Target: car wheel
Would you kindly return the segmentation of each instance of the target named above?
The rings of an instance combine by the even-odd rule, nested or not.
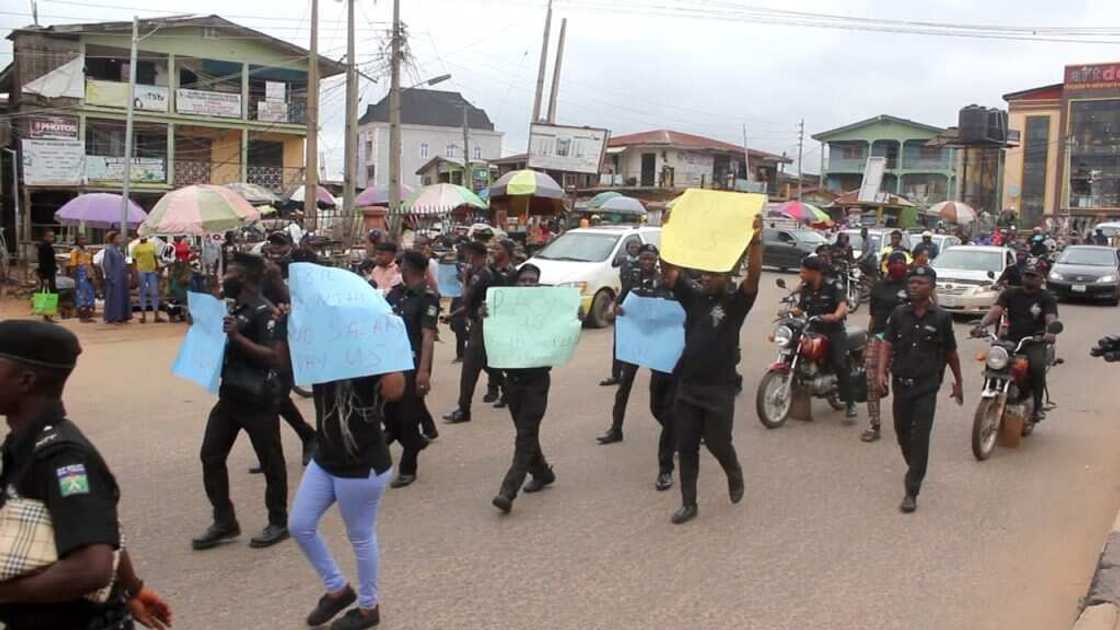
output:
[[[610,291],[605,289],[599,291],[594,298],[585,319],[589,328],[603,328],[607,326],[609,322],[608,317],[608,312],[613,301],[613,297]]]

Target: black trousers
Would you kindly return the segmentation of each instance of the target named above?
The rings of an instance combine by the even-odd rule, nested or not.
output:
[[[612,362],[610,375],[612,379],[619,380],[623,379],[623,371],[628,364],[618,360],[616,357],[617,345],[616,340],[617,328],[612,327]]]
[[[1036,413],[1042,410],[1046,385],[1047,344],[1043,343],[1027,343],[1023,350],[1028,359],[1032,392]]]
[[[732,432],[736,389],[734,385],[707,385],[701,386],[678,382],[674,410],[677,444],[679,455],[682,501],[684,505],[696,505],[699,461],[699,445],[702,437],[709,451],[716,457],[729,479],[742,479],[743,473],[732,440]]]
[[[639,367],[629,363],[615,361],[615,365],[621,366],[616,374],[613,370],[611,375],[619,380],[615,395],[615,399],[612,411],[612,419],[611,430],[621,432],[623,426],[626,410],[636,375]]]
[[[650,412],[661,426],[658,447],[659,473],[671,473],[674,469],[673,457],[676,450],[675,429],[673,418],[675,380],[671,375],[651,370],[650,375],[649,396]],[[612,411],[612,431],[622,431],[626,409],[638,369],[636,365],[620,362],[622,367],[619,385],[616,392],[614,405]]]
[[[289,396],[281,402],[279,409],[279,414],[290,427],[295,431],[302,442],[306,443],[315,439],[316,433],[315,429],[306,422],[298,408]]]
[[[455,336],[456,350],[456,359],[463,359],[466,347],[468,334],[468,324],[465,316],[459,316],[450,320],[450,327]],[[449,310],[454,311],[462,305],[462,298],[452,298]]]
[[[233,504],[229,497],[228,456],[241,429],[247,433],[262,467],[266,483],[265,499],[270,524],[287,526],[287,479],[286,464],[281,444],[278,412],[263,405],[255,405],[220,399],[209,414],[200,452],[205,490],[212,505],[214,522],[221,524],[230,524],[236,520]]]
[[[526,375],[507,375],[506,388],[507,401],[516,432],[514,456],[511,465],[502,482],[499,493],[512,499],[516,496],[528,474],[538,477],[548,474],[549,468],[540,446],[539,435],[540,424],[546,412],[551,375],[547,372],[539,372]]]
[[[464,413],[470,413],[474,393],[480,373],[485,370],[489,377],[488,392],[497,392],[502,383],[502,371],[487,367],[483,333],[481,320],[472,320],[461,372],[458,406]]]
[[[829,364],[837,376],[840,399],[846,403],[853,402],[850,378],[850,369],[847,356],[847,336],[844,330],[828,333],[829,347]]]
[[[397,473],[404,475],[415,475],[417,471],[418,454],[426,445],[426,441],[420,434],[420,418],[426,411],[424,400],[418,394],[416,386],[415,371],[407,371],[406,376],[406,385],[404,393],[399,401],[388,403],[385,408],[386,424],[393,439],[401,444],[403,451]]]
[[[927,470],[930,441],[940,383],[935,380],[911,382],[895,378],[892,383],[894,389],[892,410],[896,435],[905,461],[908,467],[904,482],[906,494],[917,497]]]
[[[56,293],[58,292],[56,284],[56,273],[53,271],[45,275],[40,272],[39,277],[39,287],[40,291],[46,291],[52,293]]]

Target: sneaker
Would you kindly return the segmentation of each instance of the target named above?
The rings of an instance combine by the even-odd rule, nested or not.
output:
[[[334,621],[330,626],[330,630],[358,630],[370,628],[377,626],[380,620],[379,615],[379,606],[375,606],[372,610],[367,610],[360,608],[354,608],[346,612],[344,616]]]
[[[878,441],[881,437],[880,427],[872,425],[861,434],[861,440],[868,443]]]
[[[356,594],[348,584],[338,595],[324,594],[319,600],[315,608],[308,616],[306,620],[308,626],[317,627],[325,624],[356,601]]]

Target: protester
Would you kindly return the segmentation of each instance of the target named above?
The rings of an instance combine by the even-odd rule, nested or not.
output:
[[[391,456],[381,429],[383,403],[400,399],[405,387],[404,375],[396,373],[348,379],[313,385],[318,447],[304,474],[293,502],[290,527],[299,547],[319,576],[326,591],[305,621],[312,627],[323,626],[356,601],[358,605],[332,624],[330,630],[354,630],[374,627],[380,622],[378,517],[380,502],[391,475]],[[328,549],[318,527],[325,512],[337,502],[354,553],[358,576],[358,592],[349,584]]]
[[[161,628],[171,625],[171,609],[136,576],[128,551],[124,548],[117,508],[121,494],[116,480],[100,453],[73,422],[68,419],[62,400],[65,385],[82,350],[74,334],[63,328],[26,320],[0,321],[0,413],[6,416],[10,430],[2,446],[0,486],[5,489],[5,501],[34,501],[43,505],[51,523],[58,560],[42,570],[0,582],[0,620],[8,630],[131,629],[133,617],[148,627]],[[26,554],[31,538],[0,541],[11,556]],[[93,602],[87,595],[107,590],[107,595]]]
[[[906,275],[908,270],[904,253],[894,252],[888,256],[887,275],[872,288],[870,296],[870,304],[869,341],[865,350],[865,372],[868,383],[868,394],[867,403],[869,419],[869,426],[860,437],[863,442],[877,442],[881,436],[881,424],[880,399],[887,394],[887,390],[881,390],[878,378],[878,369],[881,353],[882,342],[891,314],[908,299]]]
[[[619,267],[620,293],[616,303],[622,300],[623,295],[634,283],[639,272],[638,265],[639,250],[643,244],[635,238],[626,243],[625,255]],[[623,365],[616,357],[616,343],[612,343],[612,359],[610,376],[599,383],[600,386],[612,386],[617,385],[621,382]]]
[[[57,266],[56,253],[53,245],[55,238],[54,232],[47,230],[37,248],[38,262],[37,272],[39,280],[39,291],[43,291],[56,294],[58,292],[56,284]],[[50,315],[44,315],[43,320],[48,321],[53,321]]]
[[[147,323],[147,305],[151,305],[154,315],[154,321],[158,323],[165,322],[159,312],[159,277],[160,269],[155,244],[146,237],[142,235],[132,251],[132,256],[138,274],[139,286],[140,323]]]
[[[82,234],[78,234],[74,246],[71,250],[68,265],[69,274],[75,279],[75,305],[81,322],[91,322],[95,306],[95,290],[93,282],[93,269],[92,256],[87,247],[87,238]]]
[[[392,288],[401,283],[401,275],[396,259],[398,249],[395,243],[383,241],[374,246],[375,253],[374,258],[375,265],[369,274],[368,278],[372,285],[386,296]]]
[[[122,324],[131,319],[130,287],[131,279],[122,249],[123,237],[117,232],[111,231],[106,234],[106,244],[103,250],[104,256],[102,262],[102,267],[104,279],[104,297],[103,318],[106,323]]]
[[[209,414],[200,453],[205,490],[213,508],[213,522],[205,532],[191,542],[195,550],[209,549],[240,535],[240,529],[229,494],[229,482],[226,461],[240,431],[246,430],[263,469],[266,482],[265,502],[268,509],[268,525],[250,542],[250,546],[258,548],[268,547],[288,538],[287,519],[287,471],[280,438],[278,410],[280,380],[277,372],[286,366],[288,360],[285,326],[275,318],[274,306],[261,296],[261,283],[265,267],[260,257],[238,253],[231,259],[223,279],[222,292],[226,300],[232,301],[231,312],[226,316],[223,327],[228,337],[222,369],[218,401]]]

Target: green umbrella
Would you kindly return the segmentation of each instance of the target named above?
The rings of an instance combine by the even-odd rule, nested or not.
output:
[[[607,191],[596,194],[587,204],[588,209],[599,209],[606,201],[623,196],[621,193],[613,191]]]

